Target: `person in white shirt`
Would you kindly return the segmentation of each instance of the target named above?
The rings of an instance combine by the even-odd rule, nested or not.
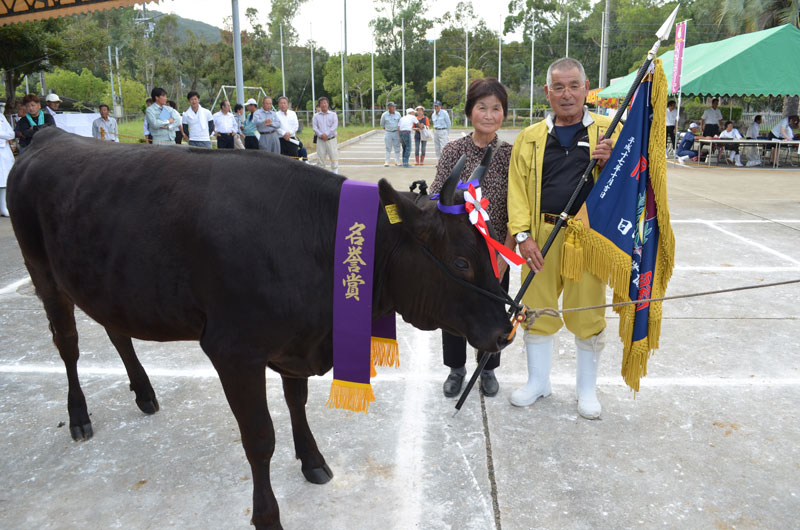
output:
[[[104,103],[99,106],[100,117],[94,120],[92,124],[92,132],[94,138],[106,141],[119,142],[118,133],[118,127],[115,118],[109,117],[110,107]]]
[[[329,111],[329,102],[328,98],[323,96],[319,100],[319,107],[320,111],[314,115],[312,122],[312,126],[317,138],[317,152],[319,163],[322,167],[325,167],[325,158],[330,159],[332,173],[338,173],[338,148],[336,139],[338,124],[338,117],[335,112]]]
[[[280,123],[278,131],[280,146],[280,153],[283,155],[298,158],[299,141],[296,137],[296,133],[299,127],[298,119],[296,114],[293,110],[289,109],[289,99],[281,95],[278,99],[278,105],[279,109],[277,113]]]
[[[703,132],[703,136],[709,137],[713,137],[719,134],[721,130],[721,125],[723,117],[721,112],[718,108],[719,99],[715,98],[712,101],[711,107],[706,109],[701,119],[701,127]]]
[[[0,216],[9,217],[9,213],[6,203],[6,186],[7,176],[13,166],[15,159],[8,142],[14,140],[15,136],[15,131],[0,112]]]
[[[437,100],[434,103],[434,111],[431,117],[432,126],[434,129],[434,144],[437,161],[441,155],[442,150],[449,140],[449,130],[451,127],[451,121],[448,113],[442,109],[442,105],[441,101]]]
[[[755,115],[753,122],[749,127],[746,132],[745,137],[749,139],[758,139],[760,135],[760,128],[762,121],[762,115]]]
[[[770,132],[770,139],[787,140],[793,140],[794,136],[793,129],[798,127],[800,119],[797,114],[791,116],[785,117],[777,124],[773,128]]]
[[[756,145],[745,147],[745,154],[748,160],[746,164],[749,167],[761,165],[759,150]],[[762,115],[756,115],[753,121],[747,130],[745,136],[748,139],[759,139],[760,135],[760,128],[762,121]]]
[[[51,93],[46,96],[44,110],[50,114],[53,118],[57,128],[58,126],[58,111],[61,101],[58,95],[54,93]]]
[[[182,127],[184,135],[187,139],[190,146],[207,148],[211,148],[210,134],[214,131],[214,122],[211,112],[200,105],[199,93],[195,91],[191,91],[186,95],[190,106],[182,115]]]
[[[676,103],[674,100],[670,100],[667,105],[666,118],[666,131],[668,139],[668,145],[674,150],[676,146],[676,138],[675,134],[678,111]]]
[[[214,125],[214,134],[217,138],[217,147],[221,149],[234,149],[234,138],[237,133],[238,127],[236,117],[231,111],[231,107],[229,101],[225,100],[220,104],[220,110],[213,115]]]
[[[725,124],[725,128],[718,137],[735,140],[743,138],[739,131],[733,127],[733,122],[728,120]],[[731,162],[735,160],[735,164],[738,168],[743,166],[741,160],[739,150],[739,143],[734,143],[725,145],[726,149],[732,151],[728,157]]]
[[[419,122],[417,118],[415,109],[411,108],[406,110],[406,115],[399,120],[398,125],[398,129],[402,148],[403,166],[401,167],[411,167],[409,164],[409,160],[411,148],[411,132]]]

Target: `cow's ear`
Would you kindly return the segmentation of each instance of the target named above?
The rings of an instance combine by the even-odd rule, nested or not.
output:
[[[437,220],[428,214],[411,200],[397,192],[386,179],[381,179],[378,186],[381,202],[390,223],[411,233],[417,238],[425,242],[437,228],[431,225]]]

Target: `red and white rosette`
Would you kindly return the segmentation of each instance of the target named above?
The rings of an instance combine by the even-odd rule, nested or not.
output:
[[[500,277],[494,252],[498,252],[508,264],[522,265],[525,261],[522,257],[517,254],[501,243],[491,237],[487,223],[490,219],[487,209],[490,203],[487,198],[483,197],[480,187],[476,188],[471,183],[468,188],[464,193],[465,207],[469,220],[478,230],[485,239],[490,255],[494,273],[497,278]]]

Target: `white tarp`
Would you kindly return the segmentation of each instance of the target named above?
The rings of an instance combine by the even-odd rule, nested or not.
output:
[[[57,127],[68,132],[82,136],[88,137],[92,137],[92,122],[101,116],[97,113],[62,113],[55,115],[55,120]]]

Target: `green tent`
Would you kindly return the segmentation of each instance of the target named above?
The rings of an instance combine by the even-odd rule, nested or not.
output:
[[[686,95],[711,96],[792,96],[800,94],[800,30],[791,24],[729,38],[721,41],[685,47],[681,80],[681,92]],[[635,71],[618,80],[597,95],[601,98],[623,98],[637,75]],[[671,85],[673,62],[673,50],[660,55],[669,86]]]

